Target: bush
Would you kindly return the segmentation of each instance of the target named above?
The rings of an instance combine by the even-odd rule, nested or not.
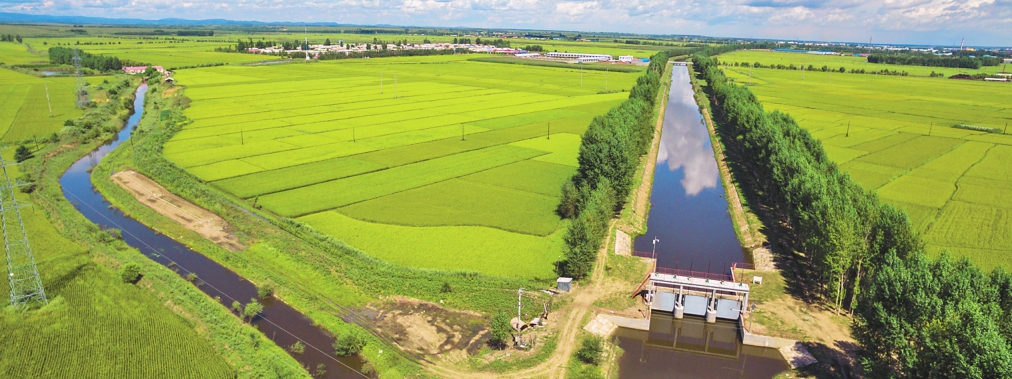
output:
[[[497,313],[493,315],[490,326],[491,339],[488,342],[491,347],[501,349],[505,348],[510,345],[513,329],[510,323],[510,316],[508,315],[500,309]]]
[[[120,273],[121,278],[124,283],[135,283],[139,278],[141,274],[140,272],[141,268],[139,264],[133,262],[129,262],[121,268]]]
[[[586,336],[581,341],[581,345],[579,349],[576,353],[576,357],[581,361],[588,364],[596,365],[600,364],[602,352],[602,338],[595,336]]]
[[[19,163],[23,162],[34,157],[33,153],[24,145],[20,145],[15,152],[15,160]]]
[[[444,282],[441,289],[441,293],[450,293],[453,291],[452,287],[449,282]]]
[[[366,345],[366,340],[358,331],[350,331],[339,335],[333,345],[335,353],[340,356],[349,356],[359,354]]]
[[[259,299],[266,299],[274,294],[274,284],[268,281],[257,287],[257,292]]]

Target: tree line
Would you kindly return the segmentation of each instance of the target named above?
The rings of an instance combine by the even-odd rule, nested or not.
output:
[[[561,217],[573,220],[564,237],[565,261],[559,267],[560,275],[581,279],[590,273],[599,248],[607,233],[609,221],[615,213],[622,209],[631,190],[640,159],[648,150],[654,134],[653,112],[655,103],[669,56],[667,52],[660,52],[651,57],[651,63],[632,89],[628,99],[602,116],[595,117],[582,137],[578,159],[579,167],[576,174],[562,186],[560,203],[557,210]]]
[[[994,57],[945,56],[937,56],[929,54],[872,54],[868,56],[868,63],[876,63],[900,65],[908,65],[975,69],[979,69],[983,66],[996,66],[1002,63],[1002,59]]]
[[[723,61],[719,63],[723,66],[762,68],[770,69],[791,70],[817,71],[826,72],[833,72],[859,74],[863,74],[867,73],[881,75],[906,76],[910,74],[906,71],[900,71],[884,69],[876,71],[867,71],[864,69],[853,69],[848,70],[842,66],[838,68],[830,67],[826,65],[819,67],[810,64],[806,66],[802,64],[797,65],[793,64],[783,65],[785,64],[773,64],[765,65],[760,62],[729,62]],[[930,75],[933,77],[936,75]]]
[[[104,71],[120,70],[124,65],[119,58],[111,56],[95,55],[78,50],[78,53],[81,59],[81,66],[90,68],[95,70]],[[59,64],[74,65],[74,49],[65,47],[50,47],[48,51],[49,59],[50,63]]]
[[[15,35],[8,34],[4,35],[0,35],[0,42],[13,42],[22,43],[22,37],[19,35]]]
[[[988,276],[964,258],[956,262],[945,253],[934,262],[923,254],[923,244],[903,211],[879,201],[874,192],[864,190],[828,158],[821,144],[788,115],[777,111],[767,112],[747,88],[732,84],[718,67],[718,60],[698,53],[692,61],[707,83],[717,123],[716,128],[732,161],[740,168],[736,178],[760,212],[779,230],[780,246],[799,271],[795,279],[812,296],[855,311],[855,335],[862,347],[863,365],[871,378],[1012,378],[1012,280],[1012,275],[999,268]]]

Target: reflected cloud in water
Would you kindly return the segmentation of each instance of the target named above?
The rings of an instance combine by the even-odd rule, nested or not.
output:
[[[666,111],[658,156],[658,165],[666,162],[670,171],[684,169],[684,176],[681,181],[687,196],[695,196],[705,189],[717,187],[719,173],[707,130],[692,123],[703,121],[694,117],[676,117],[677,114],[698,114],[698,109],[691,92],[685,90],[679,99],[670,98]]]

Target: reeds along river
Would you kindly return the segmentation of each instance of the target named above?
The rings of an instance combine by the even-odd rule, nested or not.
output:
[[[722,183],[708,131],[695,101],[687,67],[674,65],[654,178],[647,233],[635,240],[635,250],[649,252],[654,247],[652,241],[657,238],[656,252],[657,266],[724,273],[732,262],[743,262],[746,258],[737,238],[730,217]],[[669,315],[653,313],[649,332],[621,328],[615,333],[619,345],[625,352],[619,362],[620,378],[770,378],[787,369],[788,365],[776,349],[742,346],[737,322],[722,322],[707,324],[700,318],[687,317],[676,321]]]
[[[88,219],[103,228],[115,228],[121,230],[124,241],[155,261],[178,270],[182,277],[191,272],[196,274],[198,287],[210,297],[219,297],[227,306],[234,300],[244,304],[258,297],[255,285],[245,280],[241,276],[199,253],[127,216],[120,211],[110,207],[110,203],[92,186],[90,172],[104,156],[129,138],[132,130],[139,122],[143,113],[147,86],[143,85],[137,90],[134,106],[135,112],[113,141],[102,146],[76,162],[65,172],[60,181],[65,197]],[[264,311],[251,322],[262,332],[280,346],[287,347],[301,341],[306,345],[304,353],[292,356],[312,372],[322,363],[325,367],[325,378],[360,378],[363,362],[357,357],[335,357],[332,349],[333,337],[317,326],[308,318],[283,302],[269,298],[263,301]]]

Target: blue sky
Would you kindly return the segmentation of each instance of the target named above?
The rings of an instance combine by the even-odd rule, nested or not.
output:
[[[376,24],[546,29],[671,34],[694,34],[718,36],[865,42],[871,37],[881,43],[956,44],[965,36],[968,45],[1012,46],[1012,0],[556,0],[280,0],[205,1],[201,0],[43,0],[28,2],[19,0],[0,0],[0,9],[9,12],[40,14],[153,19],[166,18],[184,18],[191,19],[224,18],[236,20],[333,22],[355,24]]]

